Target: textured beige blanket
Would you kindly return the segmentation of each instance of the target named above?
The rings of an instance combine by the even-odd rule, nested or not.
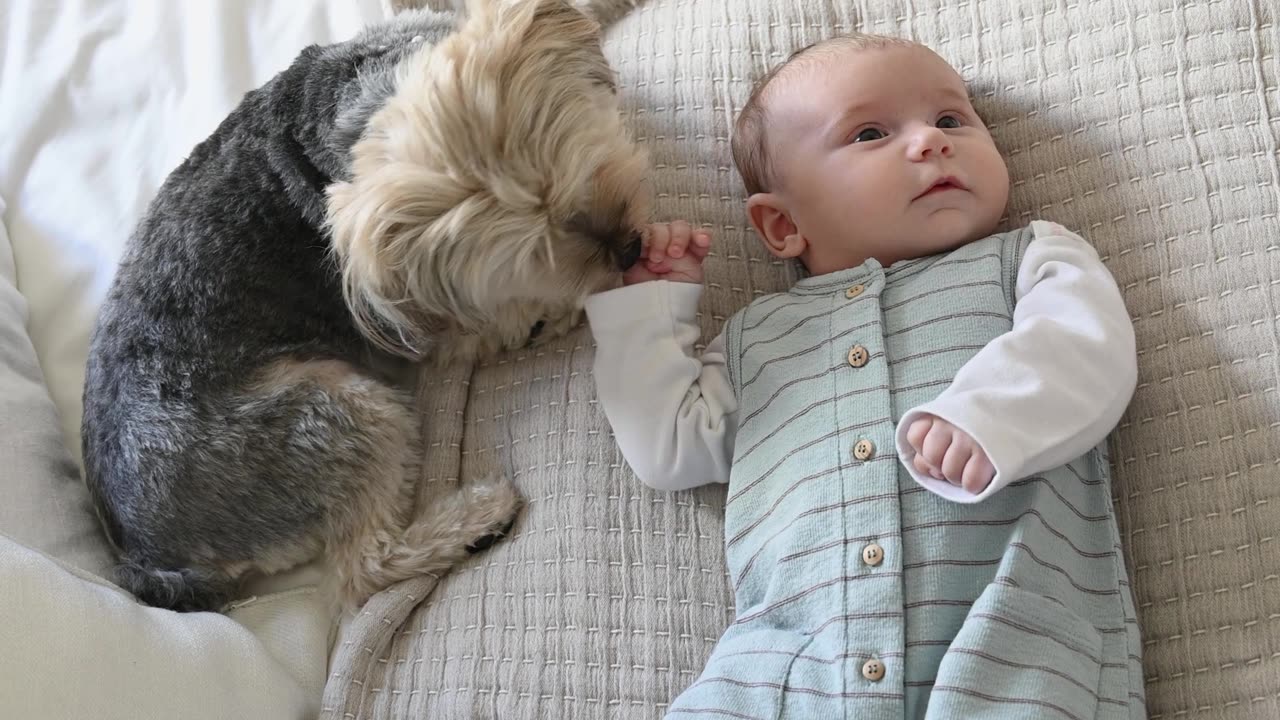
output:
[[[684,217],[712,228],[717,239],[702,319],[706,339],[752,296],[786,287],[793,272],[769,259],[743,225],[742,193],[728,153],[728,128],[754,77],[799,45],[848,29],[907,35],[929,44],[961,69],[1008,160],[1014,180],[1009,226],[1049,218],[1080,232],[1098,247],[1122,288],[1137,330],[1141,371],[1137,396],[1111,444],[1117,504],[1143,627],[1150,717],[1280,718],[1280,218],[1280,17],[1272,0],[1073,0],[1027,3],[1016,0],[649,0],[610,29],[606,49],[615,64],[631,126],[652,153],[660,219]],[[325,702],[332,718],[652,718],[695,677],[732,611],[722,557],[721,489],[662,495],[644,489],[624,466],[593,396],[591,337],[585,328],[560,342],[431,381],[423,395],[430,449],[427,483],[462,481],[493,470],[512,473],[530,503],[512,538],[440,582],[408,582],[376,598],[340,638]]]

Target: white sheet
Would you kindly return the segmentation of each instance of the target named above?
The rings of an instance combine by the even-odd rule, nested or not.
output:
[[[14,246],[18,287],[30,303],[30,334],[58,409],[69,449],[78,460],[83,372],[90,329],[129,231],[164,178],[219,123],[245,93],[283,69],[304,45],[345,39],[385,13],[379,0],[3,0],[0,4],[0,194],[10,205],[3,218]]]
[[[29,332],[57,410],[68,450],[78,461],[82,382],[90,330],[130,230],[163,179],[248,91],[275,75],[307,44],[343,40],[385,14],[380,0],[0,0],[0,199],[0,216],[12,242],[17,286],[29,303]],[[313,588],[319,578],[314,566],[262,581],[249,588],[255,595],[224,616],[208,614],[184,615],[142,607],[83,572],[62,566],[3,537],[0,527],[0,644],[9,663],[0,675],[0,717],[182,717],[197,720],[231,717],[305,718],[317,715],[327,664],[332,618]],[[7,479],[0,467],[0,503],[25,486]]]

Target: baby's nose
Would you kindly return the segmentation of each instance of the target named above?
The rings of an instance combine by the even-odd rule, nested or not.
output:
[[[928,126],[918,131],[912,139],[911,148],[911,158],[918,161],[928,159],[932,159],[937,156],[950,156],[953,151],[951,140],[946,133],[936,127]]]

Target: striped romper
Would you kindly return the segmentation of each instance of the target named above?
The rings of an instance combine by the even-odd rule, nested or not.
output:
[[[1056,225],[1039,224],[980,240],[950,253],[883,267],[871,260],[856,268],[802,280],[787,293],[761,297],[729,320],[722,336],[724,368],[732,392],[725,532],[727,564],[735,595],[736,617],[721,637],[699,678],[669,708],[667,718],[884,718],[1145,718],[1140,659],[1141,644],[1111,501],[1105,444],[1098,444],[1117,418],[1068,457],[1054,458],[1052,448],[1014,462],[1016,468],[1055,463],[1026,475],[1008,476],[1005,445],[1036,429],[1028,425],[978,433],[950,416],[942,392],[951,387],[953,407],[979,418],[991,388],[966,396],[966,376],[983,385],[1002,372],[995,364],[985,367],[981,349],[1013,328],[1020,266],[1030,243],[1039,235],[1069,235]],[[970,431],[998,468],[997,480],[977,498],[908,469],[904,416],[922,408]],[[629,461],[642,450],[624,441],[627,423],[606,377],[598,380],[602,402]],[[611,338],[600,339],[604,313],[589,306],[591,322],[607,360]]]

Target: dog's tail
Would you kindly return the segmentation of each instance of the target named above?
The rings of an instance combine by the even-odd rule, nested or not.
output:
[[[161,569],[126,556],[122,557],[114,572],[117,584],[134,594],[139,600],[148,605],[182,612],[205,611],[217,611],[229,600],[234,589],[234,582],[226,573],[195,568]]]

